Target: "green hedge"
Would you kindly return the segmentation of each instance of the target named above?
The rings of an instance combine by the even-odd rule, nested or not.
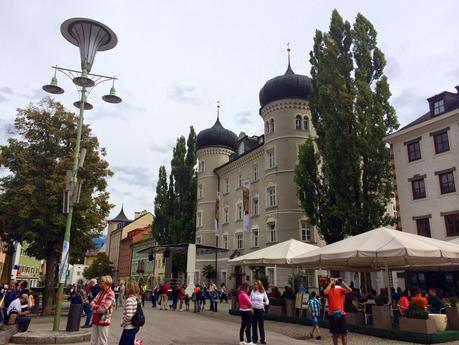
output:
[[[427,334],[401,331],[398,329],[393,329],[389,330],[385,329],[380,329],[365,325],[354,325],[348,324],[349,331],[366,335],[389,339],[396,340],[407,341],[405,342],[424,344],[432,344],[448,342],[459,340],[459,331],[453,330],[449,330],[432,334]],[[286,316],[270,315],[269,313],[265,315],[265,319],[274,321],[299,324],[304,325],[312,325],[311,319],[307,318],[295,318]],[[319,319],[319,327],[328,328],[328,321]],[[230,310],[229,313],[233,315],[240,315],[239,310]]]

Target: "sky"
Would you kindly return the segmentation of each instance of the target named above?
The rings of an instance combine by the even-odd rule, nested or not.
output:
[[[386,71],[393,95],[391,101],[403,126],[428,111],[427,98],[445,90],[455,92],[454,86],[459,85],[459,1],[442,1],[440,6],[435,1],[323,1],[287,0],[177,1],[122,1],[118,0],[78,1],[36,1],[16,0],[0,2],[0,144],[5,144],[17,108],[23,108],[47,95],[40,88],[51,80],[53,65],[75,69],[80,69],[79,50],[61,37],[60,24],[71,17],[89,17],[107,25],[118,35],[118,44],[114,49],[97,53],[92,73],[117,76],[119,80],[115,85],[123,103],[116,105],[107,104],[100,99],[109,89],[110,85],[101,84],[91,93],[89,101],[95,108],[85,113],[85,123],[89,123],[101,145],[107,149],[107,159],[115,175],[108,180],[113,207],[110,217],[115,217],[123,204],[127,216],[132,218],[135,211],[152,211],[159,166],[163,164],[168,168],[176,138],[187,134],[191,125],[198,132],[213,125],[216,118],[216,101],[221,101],[220,119],[223,125],[238,134],[243,131],[249,135],[262,134],[263,124],[259,114],[258,92],[268,79],[284,73],[287,65],[286,43],[290,41],[292,68],[298,74],[310,74],[309,54],[316,29],[327,31],[332,10],[336,8],[344,18],[352,23],[359,11],[371,21],[378,32],[378,43],[387,58]],[[72,104],[78,96],[70,80],[58,75],[60,85],[67,91],[55,98],[71,110],[76,111]]]

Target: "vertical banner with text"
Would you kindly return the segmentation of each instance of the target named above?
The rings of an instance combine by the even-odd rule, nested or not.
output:
[[[250,185],[251,185],[250,181],[246,180],[242,182],[243,200],[243,231],[248,231],[249,227],[250,215],[249,217],[250,199]]]

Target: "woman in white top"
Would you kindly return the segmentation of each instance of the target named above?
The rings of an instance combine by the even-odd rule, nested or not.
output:
[[[269,299],[262,283],[260,280],[256,280],[253,285],[253,289],[250,295],[250,299],[252,303],[253,310],[252,329],[253,334],[252,339],[253,343],[257,343],[258,337],[257,328],[259,329],[260,337],[260,344],[266,344],[265,340],[264,321],[264,315],[265,307],[269,305]]]
[[[140,290],[138,283],[135,281],[128,281],[126,285],[126,298],[125,305],[121,322],[120,326],[124,328],[118,345],[134,345],[136,335],[140,328],[133,325],[131,320],[135,313],[137,309],[139,300]]]

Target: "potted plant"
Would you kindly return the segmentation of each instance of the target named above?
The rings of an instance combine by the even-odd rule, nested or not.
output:
[[[432,334],[437,332],[435,324],[433,320],[429,319],[429,313],[415,304],[416,303],[411,302],[407,311],[405,314],[405,317],[400,318],[400,330],[404,331],[421,333],[428,334]]]
[[[449,299],[449,304],[451,305],[446,307],[446,313],[448,321],[448,328],[451,329],[455,330],[459,330],[459,308],[457,307],[458,299],[455,297]]]
[[[285,315],[285,300],[281,298],[276,298],[270,297],[269,300],[269,314],[278,316],[282,316]]]

